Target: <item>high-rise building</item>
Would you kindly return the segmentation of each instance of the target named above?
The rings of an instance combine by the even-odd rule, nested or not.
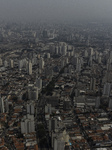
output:
[[[38,100],[38,87],[34,87],[33,92],[33,96],[32,94],[33,98],[33,99]]]
[[[105,83],[104,86],[103,91],[103,95],[107,96],[108,97],[109,97],[111,88],[111,83]]]
[[[32,65],[36,65],[37,63],[37,59],[38,58],[34,57],[32,59]]]
[[[112,51],[110,51],[109,57],[112,62]]]
[[[61,54],[62,54],[62,50],[61,46],[58,46],[58,53]]]
[[[64,57],[67,53],[67,47],[68,46],[64,45],[62,47],[62,55],[64,55]]]
[[[37,86],[40,91],[42,88],[42,79],[38,78],[36,80],[36,88]]]
[[[32,87],[32,86],[28,88],[28,99],[31,100],[38,100],[38,87]]]
[[[95,60],[99,60],[98,59],[99,54],[98,51],[95,51]]]
[[[9,106],[8,99],[6,99],[5,102],[5,112],[7,112],[8,114],[9,110]]]
[[[63,109],[66,111],[71,109],[71,101],[69,99],[65,99],[63,106]]]
[[[34,121],[27,119],[23,121],[21,121],[21,133],[25,133],[26,134],[30,133],[35,132],[35,130]]]
[[[43,69],[44,67],[44,61],[42,57],[41,56],[39,63],[39,69]]]
[[[4,67],[8,67],[8,63],[6,59],[4,62]]]
[[[88,57],[88,51],[86,49],[84,52],[84,57]]]
[[[28,104],[27,105],[27,113],[33,115],[34,115],[34,104],[32,103]]]
[[[54,150],[64,150],[65,144],[65,142],[63,140],[55,138],[54,141]]]
[[[4,105],[4,101],[2,97],[1,96],[0,94],[0,113],[4,113],[5,112]]]
[[[71,61],[74,66],[76,66],[78,64],[79,60],[77,56],[73,57]]]
[[[51,114],[51,104],[47,104],[45,107],[45,115],[46,113]]]
[[[74,50],[70,51],[70,55],[71,57],[74,56],[74,51],[72,51]]]
[[[24,116],[23,120],[21,122],[21,133],[25,134],[24,133],[26,134],[35,132],[34,118],[34,115],[26,115],[28,116]]]
[[[49,131],[52,131],[53,130],[54,132],[57,127],[57,118],[54,118],[49,120],[49,126],[48,124],[49,128]]]
[[[55,54],[58,55],[59,54],[59,50],[57,45],[55,48]]]
[[[21,71],[23,66],[23,64],[22,60],[19,60],[18,65],[19,71]]]
[[[10,68],[14,68],[14,62],[11,58],[9,63],[10,67]]]
[[[91,55],[88,62],[89,67],[90,66],[92,66],[93,62],[93,57]]]
[[[112,109],[112,99],[110,97],[109,102],[109,109]]]
[[[0,59],[0,66],[4,65],[3,64],[3,62],[1,58]]]
[[[95,107],[98,108],[99,108],[100,104],[100,97],[97,97],[96,100]]]
[[[81,71],[81,63],[78,63],[76,66],[76,71],[79,72]]]
[[[91,47],[89,50],[89,55],[92,56],[93,56],[94,52],[93,48]]]
[[[57,132],[53,133],[52,131],[52,138],[51,138],[52,140],[51,145],[52,143],[53,150],[65,150],[65,145],[68,145],[69,144],[69,140],[70,138],[65,129],[62,133],[57,133],[59,132],[55,133]]]
[[[62,69],[65,65],[65,60],[63,58],[61,61],[61,67]]]
[[[76,61],[76,71],[79,72],[81,71],[82,59],[81,58],[77,58]]]
[[[47,53],[47,57],[49,60],[50,56],[50,53]]]
[[[28,74],[31,75],[32,75],[32,63],[30,61],[28,64]]]
[[[98,58],[98,63],[101,64],[102,58],[101,60],[101,55],[99,55]]]
[[[75,89],[75,97],[76,97],[80,96],[80,92],[79,89]]]
[[[70,63],[68,62],[68,58],[65,59],[65,64],[66,64]]]
[[[96,79],[95,78],[91,78],[90,83],[90,90],[95,90],[96,84]]]

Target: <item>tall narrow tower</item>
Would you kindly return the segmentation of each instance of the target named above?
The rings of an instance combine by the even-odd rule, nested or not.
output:
[[[32,75],[32,63],[30,61],[28,64],[28,74],[31,75]]]
[[[0,94],[0,113],[4,113],[5,112],[4,107],[4,102],[2,97],[1,96]]]
[[[96,79],[95,78],[91,78],[90,83],[90,90],[95,90],[96,83]]]

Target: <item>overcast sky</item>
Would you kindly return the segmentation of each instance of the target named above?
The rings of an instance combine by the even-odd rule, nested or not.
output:
[[[15,21],[16,20],[25,21],[23,20],[30,21],[36,21],[34,20],[41,21],[47,20],[54,21],[78,21],[84,21],[82,20],[88,21],[105,20],[109,21],[112,20],[112,0],[0,0],[0,19],[7,20]]]

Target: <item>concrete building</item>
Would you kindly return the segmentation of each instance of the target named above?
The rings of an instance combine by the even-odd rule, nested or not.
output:
[[[9,110],[9,106],[8,99],[6,99],[4,103],[5,107],[5,112],[7,112],[8,114]]]
[[[111,83],[105,83],[104,86],[103,91],[103,95],[107,96],[108,97],[109,97],[111,88]]]
[[[32,103],[28,104],[27,105],[27,113],[33,115],[34,115],[34,104]]]
[[[71,108],[71,101],[69,99],[65,99],[64,101],[63,108],[65,111],[72,109]]]
[[[90,90],[93,90],[94,92],[96,85],[96,79],[95,78],[91,78],[90,83]]]
[[[84,52],[84,57],[88,57],[88,53],[87,48]]]
[[[4,65],[3,64],[2,58],[0,58],[0,66]]]
[[[9,64],[10,68],[14,68],[14,62],[11,58]]]
[[[7,60],[4,60],[4,67],[8,67],[8,64]]]
[[[45,107],[45,115],[46,113],[51,114],[51,104],[47,104]]]
[[[67,47],[68,46],[64,45],[62,47],[62,54],[64,57],[67,53]]]
[[[98,108],[99,108],[100,104],[100,97],[97,97],[96,100],[95,107]]]
[[[93,48],[91,46],[89,50],[89,55],[92,56],[93,56],[94,52]]]
[[[41,78],[37,78],[36,81],[36,88],[37,86],[40,91],[42,88],[42,79]]]
[[[59,53],[59,49],[57,45],[55,48],[55,54],[58,55]]]
[[[61,61],[61,67],[62,69],[65,65],[65,62],[63,58]]]
[[[34,118],[34,115],[26,115],[28,116],[24,116],[23,120],[21,122],[21,133],[25,134],[24,133],[26,134],[35,132]]]
[[[49,121],[49,126],[48,124],[49,131],[55,131],[56,128],[57,130],[57,118],[51,118]]]
[[[44,67],[44,61],[42,57],[41,57],[39,61],[39,69],[43,69]]]
[[[28,70],[27,71],[29,75],[32,75],[32,64],[29,60],[28,66]]]
[[[56,132],[54,132],[56,133],[52,132],[52,146],[54,150],[65,150],[65,142],[68,146],[69,145],[69,141],[70,137],[69,136],[66,132],[66,130],[64,130],[64,131],[60,133]]]
[[[4,102],[2,97],[1,96],[0,94],[0,113],[4,113],[5,111],[4,106]]]
[[[108,105],[109,109],[112,109],[112,99],[110,97],[109,102],[109,107]]]
[[[90,66],[92,66],[93,62],[93,57],[91,55],[88,62],[89,67]]]
[[[64,150],[65,144],[65,142],[61,139],[59,139],[55,138],[54,141],[54,150]]]
[[[18,66],[19,71],[21,71],[23,66],[23,62],[24,61],[20,60],[19,59]]]
[[[47,53],[47,57],[49,60],[50,56],[50,53]]]
[[[29,87],[28,90],[28,99],[31,100],[38,100],[38,87]]]

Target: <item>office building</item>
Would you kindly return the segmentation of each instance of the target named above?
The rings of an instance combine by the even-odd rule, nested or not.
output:
[[[34,114],[34,104],[33,103],[29,103],[28,105],[27,103],[27,114],[35,115]]]
[[[90,90],[93,90],[94,92],[96,85],[96,79],[95,78],[91,78],[90,83]]]
[[[104,86],[103,91],[103,95],[109,97],[110,96],[111,84],[112,83],[105,83]]]
[[[110,98],[109,101],[109,107],[108,105],[109,109],[112,109],[112,98]]]
[[[44,67],[44,61],[42,57],[41,57],[39,61],[39,69],[43,69]]]
[[[14,62],[11,58],[9,63],[10,67],[10,68],[14,68]]]
[[[4,101],[2,97],[1,96],[0,94],[0,113],[4,113],[5,111],[4,105]]]
[[[42,88],[42,79],[38,78],[36,80],[36,88],[37,86],[40,91]]]
[[[4,65],[3,64],[2,58],[0,58],[0,66]]]
[[[29,75],[32,75],[32,63],[30,61],[28,64],[28,70],[27,70]]]
[[[100,97],[97,97],[96,100],[95,107],[98,108],[100,107]]]

